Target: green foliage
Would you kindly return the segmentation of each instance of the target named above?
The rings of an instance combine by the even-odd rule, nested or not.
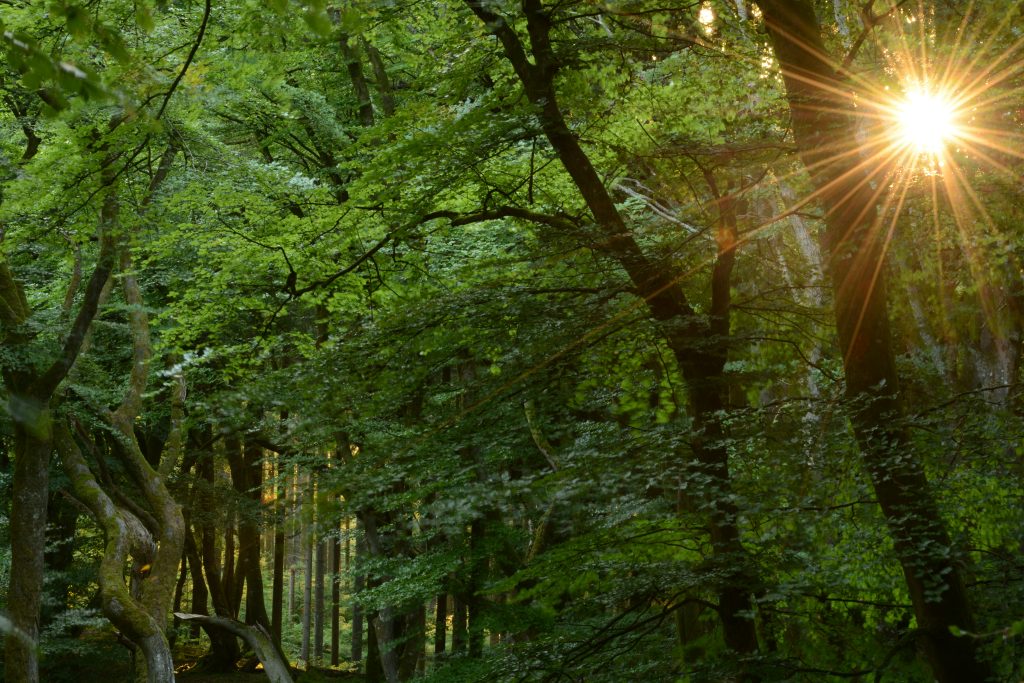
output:
[[[407,616],[446,592],[474,604],[473,627],[501,637],[478,657],[461,651],[429,660],[423,680],[722,681],[755,669],[767,680],[816,681],[863,672],[903,681],[931,680],[911,645],[916,625],[894,546],[851,432],[830,295],[829,269],[816,242],[822,219],[791,141],[785,93],[752,3],[709,2],[718,19],[706,28],[693,6],[550,4],[558,105],[643,255],[684,292],[700,325],[709,322],[722,195],[735,199],[739,242],[731,275],[730,328],[693,341],[694,353],[725,350],[725,368],[706,388],[724,397],[719,433],[702,433],[691,387],[670,343],[671,325],[653,318],[552,145],[501,45],[463,4],[241,2],[217,6],[187,71],[183,63],[197,39],[202,3],[26,3],[4,13],[0,170],[2,254],[21,284],[33,314],[0,353],[4,373],[47,366],[62,346],[85,285],[69,287],[77,267],[87,280],[97,256],[104,201],[119,202],[118,241],[130,245],[153,335],[154,366],[136,436],[158,458],[168,431],[172,372],[183,371],[187,385],[188,463],[212,462],[213,483],[181,467],[167,478],[196,532],[246,522],[329,538],[346,522],[354,558],[343,579],[347,638],[352,604]],[[912,453],[922,462],[967,573],[978,624],[955,634],[983,641],[984,653],[1007,680],[1021,674],[1021,420],[1022,258],[1018,139],[996,159],[956,152],[956,173],[986,210],[971,218],[927,176],[904,170],[886,181],[907,183],[898,207],[888,204],[890,311]],[[90,328],[87,346],[61,390],[59,417],[93,440],[86,458],[128,500],[144,500],[103,416],[122,398],[133,361],[128,303],[114,286]],[[98,617],[86,610],[104,540],[84,515],[78,520],[73,567],[50,578],[70,584],[70,598],[45,631],[41,653],[55,677],[73,657],[111,666],[124,661]],[[938,60],[963,2],[916,12],[887,1],[873,11],[894,10],[853,59],[853,86],[897,87],[895,45],[923,40]],[[280,511],[242,496],[230,482],[222,444],[227,435],[265,445],[265,488],[292,507]],[[762,652],[743,661],[727,648],[714,601],[740,568]],[[711,499],[734,507],[744,557],[713,551]],[[856,34],[854,3],[821,3],[836,54],[844,54]],[[696,445],[722,445],[730,458],[727,493],[695,463]],[[0,593],[6,595],[10,473],[0,471]],[[999,91],[992,130],[1019,125],[1020,92]],[[493,2],[526,47],[533,45],[519,5]],[[302,624],[286,618],[283,649],[297,661]],[[912,17],[933,29],[919,37],[899,28]],[[997,33],[986,59],[1009,47],[1010,32]],[[349,73],[361,68],[369,103]],[[13,453],[9,414],[0,441]],[[167,177],[149,193],[169,150]],[[356,574],[370,586],[352,596]],[[35,135],[39,151],[22,160]]]

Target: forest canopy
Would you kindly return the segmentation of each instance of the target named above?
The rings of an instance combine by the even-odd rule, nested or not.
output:
[[[222,680],[418,682],[1018,681],[1024,678],[1024,44],[1024,7],[1011,0],[611,0],[354,0],[344,5],[315,0],[0,0],[0,626],[2,679],[13,682]]]

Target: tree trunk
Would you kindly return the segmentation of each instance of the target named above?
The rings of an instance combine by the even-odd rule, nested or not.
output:
[[[213,521],[208,519],[202,524],[201,558],[206,582],[215,614],[223,618],[234,618],[230,601],[225,587],[226,583],[221,576],[221,568],[217,546],[217,532]],[[221,629],[213,629],[207,631],[211,641],[211,656],[207,668],[212,672],[225,672],[233,670],[239,655],[239,647],[236,637]],[[198,460],[200,475],[206,480],[208,493],[203,505],[209,510],[215,509],[216,504],[213,496],[214,472],[213,462],[214,454],[210,451],[202,454]],[[233,557],[228,556],[228,563],[233,563]]]
[[[448,598],[446,593],[439,593],[436,598],[435,620],[434,655],[440,655],[444,653],[446,648],[447,606],[447,602]]]
[[[188,562],[184,550],[183,552],[180,563],[178,579],[175,586],[174,595],[172,605],[172,611],[181,611],[181,606],[184,593],[184,589],[188,576]]]
[[[854,139],[855,123],[843,93],[848,91],[827,55],[813,6],[805,0],[768,0],[760,2],[786,85],[796,144],[826,211],[826,245],[829,253],[840,347],[843,357],[851,421],[871,481],[891,533],[923,638],[923,649],[936,679],[941,683],[988,680],[993,672],[981,658],[973,638],[952,636],[951,627],[972,629],[972,619],[960,566],[921,464],[913,451],[903,418],[887,308],[884,238],[878,204],[880,193],[870,186],[871,175],[863,169],[861,155],[842,154],[835,141]]]
[[[86,287],[82,301],[56,358],[41,372],[26,368],[4,367],[3,378],[8,397],[6,407],[14,425],[15,453],[10,521],[11,555],[7,607],[13,635],[5,639],[5,669],[7,677],[20,683],[36,683],[39,677],[36,656],[44,566],[46,524],[48,500],[48,469],[52,446],[50,401],[77,359],[97,311],[101,295],[115,266],[116,244],[110,233],[118,225],[119,205],[113,186],[116,179],[108,168],[101,175],[108,189],[101,208],[98,232],[100,247],[95,267]],[[16,279],[5,258],[0,257],[0,341],[5,347],[22,345],[32,340],[19,329],[30,320],[32,312],[21,285]],[[22,159],[27,162],[38,152],[39,137],[32,134]],[[161,160],[161,168],[167,167],[176,154],[168,152]],[[64,307],[64,313],[71,313],[72,300],[68,299]],[[77,290],[79,282],[73,278],[69,292]]]
[[[355,544],[355,560],[356,572],[353,579],[352,595],[353,599],[352,612],[352,622],[351,659],[355,662],[361,662],[363,654],[363,608],[358,602],[359,596],[363,590],[365,583],[365,576],[359,572],[365,547],[365,543],[358,535]],[[361,527],[361,523],[357,519],[356,526],[358,531]],[[370,665],[367,664],[367,671]]]
[[[179,613],[174,615],[181,620],[198,622],[208,628],[224,631],[234,637],[242,638],[252,649],[262,664],[268,680],[272,683],[293,683],[287,662],[283,659],[274,645],[267,631],[260,625],[247,625],[232,619],[194,614]]]
[[[288,607],[289,623],[292,624],[295,620],[295,612],[296,582],[296,570],[294,566],[289,568],[289,594]]]
[[[233,511],[229,511],[224,531],[224,545],[222,585],[229,609],[228,617],[237,618],[240,606],[241,587],[237,584],[241,583],[241,576],[236,580],[236,563],[234,523],[235,516]]]
[[[316,546],[315,569],[314,609],[313,660],[319,664],[323,662],[324,646],[325,596],[325,585],[326,545],[322,539],[318,539]]]
[[[273,555],[272,607],[271,624],[271,636],[276,646],[281,649],[283,611],[284,567],[286,538],[285,533],[285,510],[287,510],[287,486],[276,483],[279,496],[275,502],[275,517]],[[277,477],[282,478],[281,469],[279,463]],[[291,609],[291,603],[289,603],[289,613]]]
[[[375,612],[369,612],[366,619],[367,625],[367,653],[365,671],[366,683],[384,683],[385,679],[381,661],[378,637],[376,631],[376,627],[377,621]]]
[[[192,530],[186,523],[185,551],[188,561],[192,578],[192,589],[191,612],[198,614],[209,614],[209,591],[203,575],[202,563]],[[198,637],[200,627],[197,623],[190,632],[192,637]]]
[[[37,683],[39,676],[35,648],[38,640],[41,599],[43,586],[45,539],[48,495],[48,469],[51,450],[51,414],[48,408],[35,408],[33,417],[28,420],[15,421],[15,454],[10,526],[11,544],[11,562],[7,607],[12,626],[17,630],[17,637],[5,637],[5,669],[10,680]],[[28,403],[21,410],[28,410]]]
[[[384,679],[389,683],[397,683],[399,676],[399,646],[403,635],[401,631],[404,626],[404,622],[394,606],[387,605],[371,613],[368,619],[368,624],[373,635],[370,638],[370,647],[376,646],[377,656]],[[366,554],[372,558],[386,557],[381,537],[378,531],[379,525],[383,523],[376,512],[364,509],[360,514],[364,535]],[[376,588],[388,579],[374,577],[367,580],[368,588]],[[369,671],[371,658],[368,654],[367,671]]]
[[[340,628],[340,574],[341,570],[340,563],[340,544],[336,534],[330,541],[331,553],[331,654],[331,666],[337,666],[340,661],[340,650],[339,646]]]
[[[461,599],[459,591],[453,591],[452,596],[452,652],[457,654],[466,652],[467,638],[467,612],[466,603]]]
[[[421,604],[411,611],[404,615],[401,637],[403,641],[400,646],[401,650],[399,659],[398,680],[404,681],[413,679],[418,673],[422,673],[424,661],[424,652],[426,640],[426,607]]]
[[[470,573],[468,585],[464,594],[464,600],[466,604],[468,641],[468,653],[471,658],[482,658],[484,641],[484,630],[481,622],[485,605],[483,598],[479,593],[482,584],[487,561],[482,555],[481,546],[484,542],[485,527],[483,519],[477,519],[472,521],[470,528]]]
[[[228,440],[228,458],[235,490],[250,501],[249,513],[240,515],[238,524],[239,546],[238,550],[241,572],[236,589],[238,593],[244,575],[246,602],[245,624],[258,624],[269,633],[271,629],[271,621],[266,612],[261,565],[260,540],[260,517],[262,505],[262,453],[260,447],[248,441],[241,452],[236,444]]]
[[[313,594],[312,588],[314,567],[314,535],[313,526],[310,521],[305,531],[305,559],[302,632],[302,641],[300,658],[304,661],[307,669],[309,669],[311,648],[311,635],[313,612],[312,598]],[[311,493],[313,488],[311,482],[309,488]]]
[[[721,574],[718,584],[719,611],[727,647],[741,653],[755,653],[758,648],[750,595],[758,586],[739,536],[736,506],[732,494],[724,429],[718,414],[726,408],[722,376],[728,349],[728,302],[712,302],[712,309],[723,310],[709,321],[693,309],[672,270],[644,255],[575,134],[566,123],[558,102],[554,79],[560,64],[550,43],[550,15],[539,0],[524,0],[523,5],[533,60],[528,59],[523,43],[511,24],[480,0],[466,0],[467,5],[499,40],[530,101],[537,108],[540,127],[582,196],[604,236],[600,247],[622,266],[653,317],[658,323],[687,383],[695,435],[691,445],[695,459],[690,468],[702,484],[701,509],[706,510],[716,570]],[[729,295],[728,281],[734,245],[720,251],[715,267],[713,291]],[[573,227],[556,221],[548,223],[569,232]]]
[[[173,595],[173,579],[182,543],[175,547],[173,528],[165,548],[160,548],[143,524],[129,512],[116,506],[98,484],[66,427],[61,425],[56,435],[66,473],[78,498],[84,501],[103,530],[106,544],[100,566],[98,579],[104,615],[143,653],[147,683],[174,683],[174,672],[169,643],[164,632],[164,619]],[[153,570],[160,572],[156,578],[161,583],[150,586],[151,573],[147,578],[138,597],[128,592],[123,573],[129,554],[138,562],[147,559]],[[173,551],[173,557],[166,556]]]

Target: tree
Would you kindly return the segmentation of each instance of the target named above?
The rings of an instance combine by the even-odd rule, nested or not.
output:
[[[193,6],[112,0],[90,7],[9,5],[2,19],[7,68],[0,83],[1,264],[9,273],[0,357],[8,406],[19,406],[14,378],[44,375],[63,354],[99,263],[110,261],[73,362],[42,405],[63,473],[31,488],[9,470],[34,463],[17,439],[35,434],[16,412],[0,416],[0,493],[0,561],[0,609],[18,613],[13,588],[37,585],[5,573],[25,518],[18,497],[34,491],[49,499],[42,568],[46,621],[38,633],[41,679],[63,681],[73,660],[112,679],[135,674],[166,681],[177,665],[229,673],[250,647],[273,679],[288,681],[287,660],[321,666],[327,585],[331,580],[332,664],[348,622],[352,656],[370,681],[889,680],[922,681],[1020,677],[1020,466],[1023,274],[1019,191],[1021,102],[1013,7],[1003,3],[873,3],[710,0],[692,5],[452,2]],[[917,154],[902,94],[913,79],[941,73],[955,105],[944,143]],[[206,656],[179,645],[184,628],[210,637]],[[5,646],[31,654],[19,629]],[[285,565],[293,588],[285,617]]]
[[[763,2],[767,28],[785,80],[793,118],[794,137],[820,200],[825,207],[826,243],[835,299],[837,325],[854,430],[879,502],[893,536],[932,670],[939,681],[988,680],[993,671],[981,660],[974,640],[955,636],[956,629],[971,630],[974,624],[960,567],[924,471],[910,445],[900,401],[900,383],[892,347],[884,259],[885,247],[880,195],[869,182],[878,170],[867,167],[859,154],[849,154],[834,142],[854,133],[856,127],[842,89],[842,75],[823,44],[817,18],[810,2]]]

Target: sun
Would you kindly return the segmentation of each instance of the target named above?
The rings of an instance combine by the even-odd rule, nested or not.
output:
[[[942,154],[946,147],[958,135],[957,106],[953,99],[947,95],[922,89],[909,90],[895,106],[895,122],[897,126],[897,136],[900,143],[911,151],[920,154],[937,156]]]

